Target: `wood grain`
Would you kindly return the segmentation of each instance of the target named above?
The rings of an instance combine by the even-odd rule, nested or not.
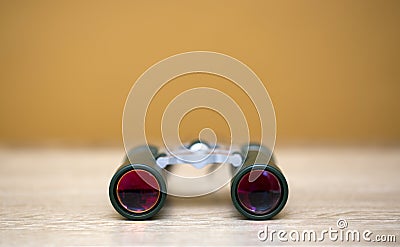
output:
[[[240,216],[231,203],[228,187],[208,196],[191,199],[168,198],[166,205],[152,221],[128,221],[121,218],[113,209],[109,202],[107,192],[109,181],[120,161],[123,151],[118,149],[0,149],[0,246],[75,246],[100,245],[104,246],[123,245],[226,245],[267,246],[276,245],[333,245],[337,244],[362,245],[382,245],[397,246],[400,240],[399,232],[400,228],[400,148],[367,148],[311,147],[295,148],[277,149],[277,159],[289,182],[290,194],[287,206],[277,217],[269,221],[249,221]],[[348,229],[369,230],[376,234],[395,234],[397,243],[335,242],[328,240],[316,243],[312,242],[281,242],[277,239],[263,242],[257,238],[257,233],[267,225],[269,229],[280,230],[310,230],[321,231],[332,227],[337,229],[336,223],[339,218],[347,219]]]

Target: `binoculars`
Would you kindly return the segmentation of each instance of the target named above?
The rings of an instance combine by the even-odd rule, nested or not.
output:
[[[283,174],[276,164],[273,154],[265,147],[254,144],[245,145],[238,151],[232,152],[217,146],[213,147],[199,141],[195,141],[191,144],[178,155],[167,152],[161,154],[155,146],[142,146],[129,151],[122,164],[117,170],[111,180],[109,188],[109,196],[112,204],[116,211],[127,219],[136,220],[143,220],[148,219],[158,213],[163,206],[167,197],[166,174],[167,170],[173,165],[189,163],[198,169],[210,164],[230,163],[234,174],[231,180],[231,199],[236,209],[246,218],[254,220],[264,220],[269,219],[278,214],[286,204],[288,197],[288,184]],[[204,152],[208,155],[201,156]]]

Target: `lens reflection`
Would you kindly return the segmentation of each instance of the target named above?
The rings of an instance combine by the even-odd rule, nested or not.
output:
[[[281,197],[281,187],[280,183],[278,179],[275,175],[268,171],[262,170],[253,170],[253,171],[246,173],[240,180],[238,184],[237,191],[237,195],[240,203],[243,208],[252,213],[257,215],[261,215],[266,214],[274,210],[278,205],[280,201]],[[256,180],[249,182],[250,173],[256,173],[251,175],[252,178],[256,176]]]
[[[143,213],[150,210],[155,207],[157,203],[160,196],[160,187],[158,182],[154,175],[149,172],[144,170],[132,170],[124,174],[120,179],[117,186],[117,193],[118,199],[121,205],[126,209],[131,212],[138,213]]]

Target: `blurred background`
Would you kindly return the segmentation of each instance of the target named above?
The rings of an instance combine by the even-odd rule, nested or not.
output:
[[[277,120],[277,144],[306,143],[351,144],[398,144],[400,140],[400,101],[398,97],[400,90],[400,1],[231,1],[202,1],[198,2],[176,1],[10,1],[1,0],[0,5],[0,51],[0,145],[10,146],[19,145],[36,146],[45,145],[101,145],[122,146],[121,126],[124,103],[131,87],[140,75],[153,64],[172,55],[193,50],[203,50],[224,53],[240,60],[251,68],[264,83],[274,104]],[[193,75],[170,82],[176,94],[191,85],[220,85],[220,89],[236,94],[229,84],[217,83],[224,79],[208,75]],[[164,106],[156,104],[154,120],[148,130],[159,131],[159,120]],[[173,91],[161,95],[160,102],[168,103]],[[217,130],[225,123],[214,117]]]

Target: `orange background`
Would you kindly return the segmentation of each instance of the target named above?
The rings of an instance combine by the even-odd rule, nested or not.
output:
[[[398,98],[400,91],[400,1],[355,1],[123,1],[0,1],[1,50],[0,63],[0,144],[29,144],[58,143],[71,145],[82,144],[122,144],[121,126],[123,106],[128,93],[135,80],[150,66],[162,59],[175,54],[195,50],[207,50],[223,53],[239,59],[255,71],[267,88],[274,104],[277,117],[277,143],[304,142],[357,143],[397,143],[400,139],[400,102]],[[200,76],[186,79],[207,83],[210,78]]]

